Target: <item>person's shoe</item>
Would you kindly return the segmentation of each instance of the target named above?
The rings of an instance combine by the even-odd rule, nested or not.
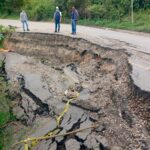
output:
[[[72,35],[76,35],[76,33],[71,33]]]
[[[28,28],[27,31],[30,31]]]

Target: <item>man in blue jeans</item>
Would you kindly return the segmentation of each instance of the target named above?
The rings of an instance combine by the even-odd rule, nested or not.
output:
[[[75,35],[76,33],[76,25],[78,18],[79,15],[77,9],[76,11],[75,7],[72,7],[71,18],[72,29],[72,33],[71,34]]]
[[[23,10],[22,11],[20,14],[20,20],[22,23],[23,27],[23,31],[25,31],[25,28],[28,32],[29,30],[27,20],[28,22],[28,20],[26,12]],[[25,27],[26,25],[26,29]]]
[[[60,30],[60,25],[62,17],[62,13],[60,12],[59,7],[56,7],[56,10],[54,14],[55,28],[55,32],[59,32]]]

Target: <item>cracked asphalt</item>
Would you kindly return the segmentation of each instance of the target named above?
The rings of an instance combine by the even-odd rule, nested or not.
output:
[[[101,46],[119,50],[122,49],[129,53],[130,54],[129,59],[129,61],[132,66],[133,71],[131,75],[133,79],[135,84],[143,90],[148,91],[150,91],[150,39],[150,34],[146,33],[129,31],[121,30],[116,30],[105,28],[100,28],[81,26],[77,26],[77,34],[75,37],[79,38],[83,38],[94,43],[101,45]],[[29,21],[30,32],[50,33],[54,33],[54,23],[48,22],[33,22]],[[20,21],[16,20],[0,19],[0,24],[3,25],[7,26],[9,25],[17,27],[15,31],[22,32],[22,26]],[[60,34],[71,36],[71,25],[67,24],[62,24],[61,26],[61,30]]]

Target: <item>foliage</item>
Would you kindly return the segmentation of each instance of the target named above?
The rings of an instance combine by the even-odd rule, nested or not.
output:
[[[31,17],[34,20],[41,20],[48,19],[52,18],[54,13],[55,7],[53,0],[41,0],[43,1],[35,0],[25,0],[25,4],[26,4],[23,9],[25,9],[30,19]]]
[[[0,41],[4,39],[4,36],[1,32],[0,35]]]
[[[46,20],[52,18],[56,6],[59,6],[61,11],[63,12],[63,16],[66,17],[64,18],[69,17],[72,6],[75,6],[78,10],[80,15],[80,19],[98,19],[96,18],[115,20],[121,20],[122,17],[127,15],[130,16],[131,12],[131,0],[41,0],[43,1],[35,0],[1,0],[0,7],[1,12],[4,14],[17,14],[19,17],[19,11],[20,13],[21,9],[25,9],[28,14],[29,18],[35,20]],[[150,9],[150,0],[134,0],[134,11],[138,11],[141,9]]]
[[[0,25],[0,33],[7,34],[11,33],[15,31],[15,28],[11,27],[7,27]]]
[[[0,47],[1,49],[2,45],[4,38],[4,36],[1,32],[0,35]]]
[[[12,121],[16,120],[16,119],[12,112],[11,111],[10,107],[11,103],[10,101],[11,101],[8,95],[8,92],[7,92],[9,88],[9,86],[4,77],[4,70],[3,72],[4,62],[2,61],[0,61],[0,105],[1,103],[0,108],[0,149],[2,149],[4,145],[5,141],[6,142],[5,140],[9,140],[7,142],[9,141],[11,136],[11,131],[7,132],[3,129],[3,125],[4,126],[8,123]]]
[[[138,11],[134,16],[135,18],[134,20],[134,24],[131,24],[130,17],[126,16],[125,16],[120,20],[122,21],[118,20],[112,21],[108,19],[91,19],[93,20],[89,19],[79,20],[79,22],[78,23],[82,25],[99,26],[113,28],[125,29],[139,31],[145,32],[149,32],[150,34],[150,10],[140,10],[142,11]]]
[[[9,15],[13,13],[17,13],[21,10],[20,9],[24,4],[24,0],[1,0],[0,5],[0,10],[4,13],[5,12]]]
[[[4,38],[11,34],[11,33],[15,31],[15,29],[11,27],[12,28],[8,27],[5,27],[1,25],[0,26],[0,48],[4,47],[3,46],[3,44]]]

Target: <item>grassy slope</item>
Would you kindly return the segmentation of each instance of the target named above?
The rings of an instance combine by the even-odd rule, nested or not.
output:
[[[14,20],[19,19],[19,16],[15,15],[17,14],[9,15],[9,16],[6,14],[1,14],[0,12],[0,18],[3,19],[16,19]]]
[[[106,27],[112,28],[123,29],[136,31],[149,32],[150,34],[150,10],[146,10],[148,11],[140,11],[135,14],[134,15],[134,21],[133,25],[131,22],[131,18],[130,17],[126,17],[122,18],[122,21],[118,21],[104,20],[99,19],[97,20],[79,20],[79,24],[86,25],[90,25]]]
[[[10,111],[10,98],[9,98],[7,93],[6,91],[8,90],[8,86],[9,86],[7,82],[5,80],[3,76],[2,78],[2,73],[0,73],[0,150],[2,150],[4,145],[7,143],[8,144],[10,143],[12,136],[12,132],[11,128],[8,128],[6,129],[2,127],[4,126],[9,122],[15,120],[15,118],[11,112]],[[1,69],[3,64],[1,60],[0,63],[0,69]]]
[[[15,116],[12,113],[10,108],[12,104],[11,103],[11,99],[8,93],[10,86],[6,80],[5,77],[4,65],[3,57],[0,57],[0,150],[1,150],[5,147],[9,147],[12,139],[12,135],[13,130],[11,126],[9,128],[5,128],[10,122],[16,120]],[[0,26],[0,32],[9,33],[14,31],[14,29],[4,28],[6,27]],[[3,41],[5,37],[6,36],[1,36],[0,39],[0,48],[3,48]]]

